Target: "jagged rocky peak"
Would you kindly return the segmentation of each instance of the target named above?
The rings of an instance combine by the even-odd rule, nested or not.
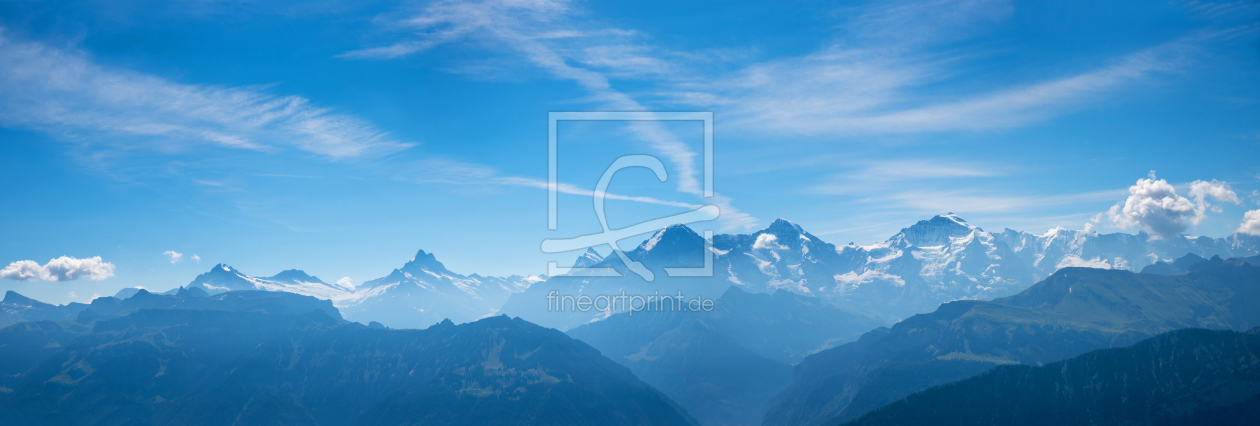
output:
[[[283,271],[268,279],[277,281],[296,282],[301,282],[324,283],[323,281],[316,277],[310,275],[301,270],[293,269]]]
[[[194,297],[201,298],[209,297],[210,295],[206,292],[200,288],[196,287],[184,287],[180,286],[176,294],[177,297],[186,298],[190,298]]]
[[[589,267],[597,264],[604,260],[603,256],[602,256],[592,248],[588,248],[585,252],[576,259],[574,267]]]
[[[981,229],[969,224],[958,216],[952,213],[944,215],[939,215],[927,220],[923,220],[907,228],[902,229],[893,239],[900,237],[909,244],[921,247],[939,246],[949,244],[951,238],[959,238]]]
[[[423,250],[419,250],[417,254],[413,260],[404,265],[402,269],[404,271],[409,271],[414,269],[425,270],[432,272],[449,272],[442,263],[438,261],[432,253],[427,253]]]
[[[777,218],[774,223],[771,223],[769,227],[759,233],[767,233],[771,234],[781,242],[787,241],[788,242],[795,241],[805,234],[805,229],[801,229],[799,224],[792,223],[783,218]]]

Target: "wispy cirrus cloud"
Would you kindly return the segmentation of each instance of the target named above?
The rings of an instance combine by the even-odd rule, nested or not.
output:
[[[549,185],[547,181],[526,177],[505,175],[491,167],[442,158],[430,158],[416,162],[410,167],[402,168],[394,177],[399,180],[422,183],[438,183],[464,185],[490,185],[511,186],[547,190]],[[631,196],[605,192],[605,199],[627,201],[693,209],[699,208],[703,205],[642,196]],[[558,182],[556,190],[560,193],[590,197],[596,194],[594,190],[563,182]]]
[[[732,125],[751,132],[834,137],[1007,129],[1034,124],[1080,110],[1094,103],[1112,100],[1115,94],[1159,76],[1178,72],[1192,62],[1202,42],[1232,34],[1235,30],[1199,33],[1117,57],[1108,65],[1043,80],[1008,83],[1004,86],[980,85],[936,95],[925,95],[928,86],[949,81],[976,58],[935,47],[940,40],[959,37],[970,31],[941,31],[945,29],[1003,19],[1011,6],[1004,1],[933,1],[896,3],[878,6],[883,11],[871,12],[858,19],[852,34],[811,54],[760,62],[701,83],[690,83],[662,93],[665,98],[684,105],[722,105]],[[937,20],[932,11],[948,17]]]
[[[11,38],[0,29],[0,104],[0,122],[7,126],[29,128],[52,133],[71,140],[129,148],[147,146],[162,150],[177,150],[191,144],[207,144],[230,148],[267,151],[288,147],[338,160],[385,155],[411,147],[359,118],[318,106],[304,97],[273,95],[264,87],[228,87],[177,83],[160,77],[97,64],[84,51]]]
[[[620,37],[633,36],[636,32],[606,28],[592,30],[577,23],[572,16],[574,9],[568,1],[495,1],[467,2],[446,0],[432,3],[420,10],[389,20],[390,27],[411,29],[406,39],[390,45],[347,52],[340,57],[355,59],[388,59],[424,51],[446,43],[463,42],[477,44],[492,50],[503,50],[557,79],[572,81],[589,93],[591,100],[606,110],[625,111],[650,110],[631,96],[613,87],[611,78],[657,73],[670,66],[667,62],[648,54],[649,48],[617,42]],[[678,191],[693,196],[702,196],[696,163],[699,155],[657,122],[631,122],[626,126],[650,147],[669,161],[674,167]],[[730,199],[719,194],[703,201],[719,205],[722,211],[722,220],[729,227],[751,227],[757,220],[733,207]]]

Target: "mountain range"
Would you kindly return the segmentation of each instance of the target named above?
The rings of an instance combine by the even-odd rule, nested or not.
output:
[[[660,230],[625,255],[655,272],[651,282],[629,271],[618,256],[601,257],[589,250],[576,262],[583,266],[614,269],[621,277],[557,276],[510,296],[501,312],[525,318],[536,323],[565,330],[608,317],[611,312],[593,311],[582,312],[549,310],[546,297],[554,291],[562,295],[656,294],[674,294],[680,290],[689,297],[721,295],[731,286],[762,293],[783,290],[819,298],[891,322],[934,310],[942,303],[958,300],[987,300],[1017,293],[1063,268],[1076,266],[1135,271],[1157,262],[1189,255],[1234,257],[1260,254],[1260,237],[1237,233],[1224,238],[1182,237],[1159,240],[1145,234],[1101,234],[1057,228],[1040,235],[1007,229],[997,234],[984,231],[952,213],[921,221],[904,229],[882,243],[866,246],[851,244],[837,247],[781,218],[765,229],[751,234],[713,236],[710,250],[713,257],[712,277],[668,277],[663,268],[704,266],[705,239],[686,226],[676,225]]]
[[[706,240],[687,226],[675,225],[658,231],[625,255],[654,272],[651,282],[630,271],[617,255],[606,258],[589,248],[575,260],[575,267],[612,268],[622,277],[524,276],[495,277],[458,274],[447,269],[433,254],[422,251],[401,267],[356,287],[348,282],[328,283],[297,269],[286,270],[269,277],[254,277],[220,263],[184,286],[213,294],[229,291],[252,290],[290,292],[332,301],[348,319],[365,323],[375,321],[392,328],[423,328],[449,318],[458,324],[501,313],[518,316],[544,326],[568,330],[625,310],[549,312],[546,297],[553,292],[570,296],[608,294],[674,294],[713,299],[733,286],[754,293],[771,293],[782,290],[817,298],[891,323],[933,310],[942,303],[957,300],[985,300],[1014,294],[1062,268],[1073,266],[1138,271],[1150,266],[1166,273],[1185,272],[1172,265],[1185,255],[1235,257],[1260,255],[1260,237],[1240,233],[1221,238],[1182,236],[1159,240],[1145,234],[1102,234],[1057,228],[1040,235],[1009,230],[991,234],[951,213],[924,220],[902,230],[883,242],[866,246],[851,244],[836,247],[783,218],[752,234],[718,234],[707,243],[713,260],[712,276],[670,277],[665,268],[697,268],[705,265]],[[0,326],[49,315],[74,316],[83,306],[73,303],[64,308],[14,301],[0,303]],[[116,295],[125,300],[138,289],[124,289]]]
[[[1052,276],[1018,294],[989,301],[955,301],[941,305],[936,311],[911,317],[887,329],[877,329],[850,343],[811,355],[795,367],[793,384],[776,397],[762,424],[770,425],[809,425],[848,421],[913,393],[987,371],[995,366],[1010,364],[1042,365],[1098,349],[1126,346],[1167,331],[1183,328],[1200,328],[1246,330],[1260,325],[1260,267],[1236,260],[1228,261],[1215,257],[1180,275],[1141,274],[1124,271],[1073,267],[1061,269]]]
[[[186,287],[214,294],[228,291],[259,290],[302,294],[332,301],[349,319],[365,323],[375,321],[392,328],[424,328],[447,319],[461,324],[492,315],[504,304],[509,294],[521,291],[543,278],[518,276],[504,277],[465,276],[449,271],[431,254],[419,250],[414,259],[384,277],[368,281],[357,287],[349,284],[329,284],[300,270],[287,270],[271,277],[251,277],[227,265],[219,264],[197,277]]]
[[[1247,330],[1260,324],[1260,274],[1252,235],[1153,240],[1148,236],[1055,230],[1039,236],[1011,231],[991,235],[951,214],[918,222],[880,244],[835,246],[783,219],[751,234],[703,237],[684,225],[667,226],[624,255],[648,268],[651,279],[639,275],[614,255],[604,257],[589,248],[577,258],[576,266],[610,268],[623,276],[489,277],[455,274],[424,250],[398,269],[361,285],[331,284],[296,269],[259,279],[220,263],[185,286],[160,294],[134,288],[84,304],[48,305],[9,291],[0,307],[0,340],[0,424],[153,424],[157,423],[364,424],[596,423],[600,424],[817,425],[881,419],[919,419],[906,404],[950,405],[937,386],[979,386],[974,403],[1015,396],[1011,383],[1058,388],[1110,386],[1104,379],[1089,385],[1039,368],[1100,349],[1123,348],[1177,328]],[[547,296],[623,294],[682,296],[710,309],[626,312],[624,306],[557,312]],[[1255,418],[1203,393],[1175,393],[1192,386],[1159,376],[1148,396],[1153,405],[1185,400],[1193,410],[1169,418]],[[1071,367],[1146,380],[1124,366],[1097,360]],[[698,268],[712,265],[713,276],[670,277],[668,268]],[[1188,340],[1206,348],[1202,360],[1215,363],[1217,340]],[[1147,360],[1181,352],[1142,351]],[[958,419],[1003,422],[1009,417],[963,417]],[[1125,413],[1104,419],[1153,419]],[[983,376],[996,367],[1005,375]],[[1235,391],[1250,384],[1230,381]],[[1036,408],[1053,414],[1056,405]],[[1194,374],[1218,380],[1201,369]]]

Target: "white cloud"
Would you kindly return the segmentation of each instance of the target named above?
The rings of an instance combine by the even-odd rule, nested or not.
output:
[[[183,257],[183,254],[173,251],[166,251],[162,253],[167,256],[168,256],[171,264],[175,264],[181,261]]]
[[[355,287],[353,280],[349,277],[344,277],[336,281],[336,284],[344,288],[349,289],[354,289]]]
[[[1086,260],[1076,256],[1066,256],[1056,264],[1056,268],[1059,269],[1069,267],[1079,267],[1101,269],[1112,269],[1112,266],[1107,261],[1097,257],[1089,260]]]
[[[1103,213],[1099,213],[1094,216],[1090,218],[1088,222],[1084,226],[1084,232],[1096,234],[1095,225],[1099,224],[1102,219]]]
[[[764,234],[759,234],[751,249],[759,249],[782,250],[787,248],[780,244],[778,244],[776,235],[766,233]]]
[[[1240,206],[1242,202],[1235,192],[1232,191],[1228,183],[1212,180],[1211,182],[1199,181],[1191,182],[1189,195],[1194,198],[1199,211],[1203,211],[1210,210],[1214,212],[1221,212],[1220,207],[1211,205],[1206,202],[1207,198],[1211,198],[1223,202],[1230,202]]]
[[[1194,202],[1177,194],[1175,188],[1165,180],[1156,178],[1153,170],[1147,179],[1140,179],[1129,189],[1130,195],[1124,202],[1114,205],[1107,213],[1111,222],[1122,229],[1137,228],[1150,234],[1152,239],[1160,239],[1171,238],[1179,235],[1192,225],[1198,225],[1206,216],[1207,210],[1213,210],[1214,206],[1206,201],[1210,198],[1219,201],[1239,203],[1238,197],[1225,183],[1214,181],[1210,182],[1196,181],[1190,184],[1190,195],[1195,198]]]
[[[1260,236],[1260,210],[1252,210],[1245,213],[1243,220],[1236,232],[1246,234]]]
[[[37,262],[29,260],[22,260],[13,262],[2,270],[0,270],[0,278],[3,278],[18,281],[34,281],[42,279],[45,273],[44,269]]]
[[[832,276],[836,283],[834,292],[840,295],[845,294],[854,290],[865,284],[877,281],[883,281],[891,284],[897,287],[905,287],[905,282],[901,277],[874,270],[867,270],[860,274],[851,271],[844,274]]]
[[[191,259],[195,261],[197,263],[199,263],[201,259],[197,254],[193,254],[191,257]]]
[[[115,266],[107,262],[103,262],[100,256],[82,259],[65,256],[51,260],[43,266],[34,261],[29,260],[15,261],[0,271],[0,278],[22,281],[34,281],[38,280],[55,281],[68,281],[83,278],[91,280],[102,280],[112,277]]]
[[[132,148],[143,142],[155,143],[157,150],[177,150],[188,144],[202,143],[242,149],[274,150],[279,144],[337,159],[386,154],[410,147],[358,118],[313,105],[305,97],[272,95],[263,87],[229,87],[183,84],[144,74],[97,64],[85,53],[72,49],[63,49],[35,42],[18,41],[6,36],[0,27],[0,109],[0,123],[54,133],[69,139]]]

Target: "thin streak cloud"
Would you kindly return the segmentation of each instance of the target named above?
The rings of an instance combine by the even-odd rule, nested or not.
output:
[[[192,144],[206,144],[236,149],[271,151],[286,147],[321,155],[336,160],[387,155],[413,146],[396,140],[387,133],[358,118],[315,105],[304,97],[272,95],[262,87],[225,87],[176,83],[159,77],[96,64],[85,52],[10,38],[0,29],[0,112],[0,122],[6,126],[23,127],[52,133],[69,140],[127,148],[146,145],[159,150],[178,150]]]

